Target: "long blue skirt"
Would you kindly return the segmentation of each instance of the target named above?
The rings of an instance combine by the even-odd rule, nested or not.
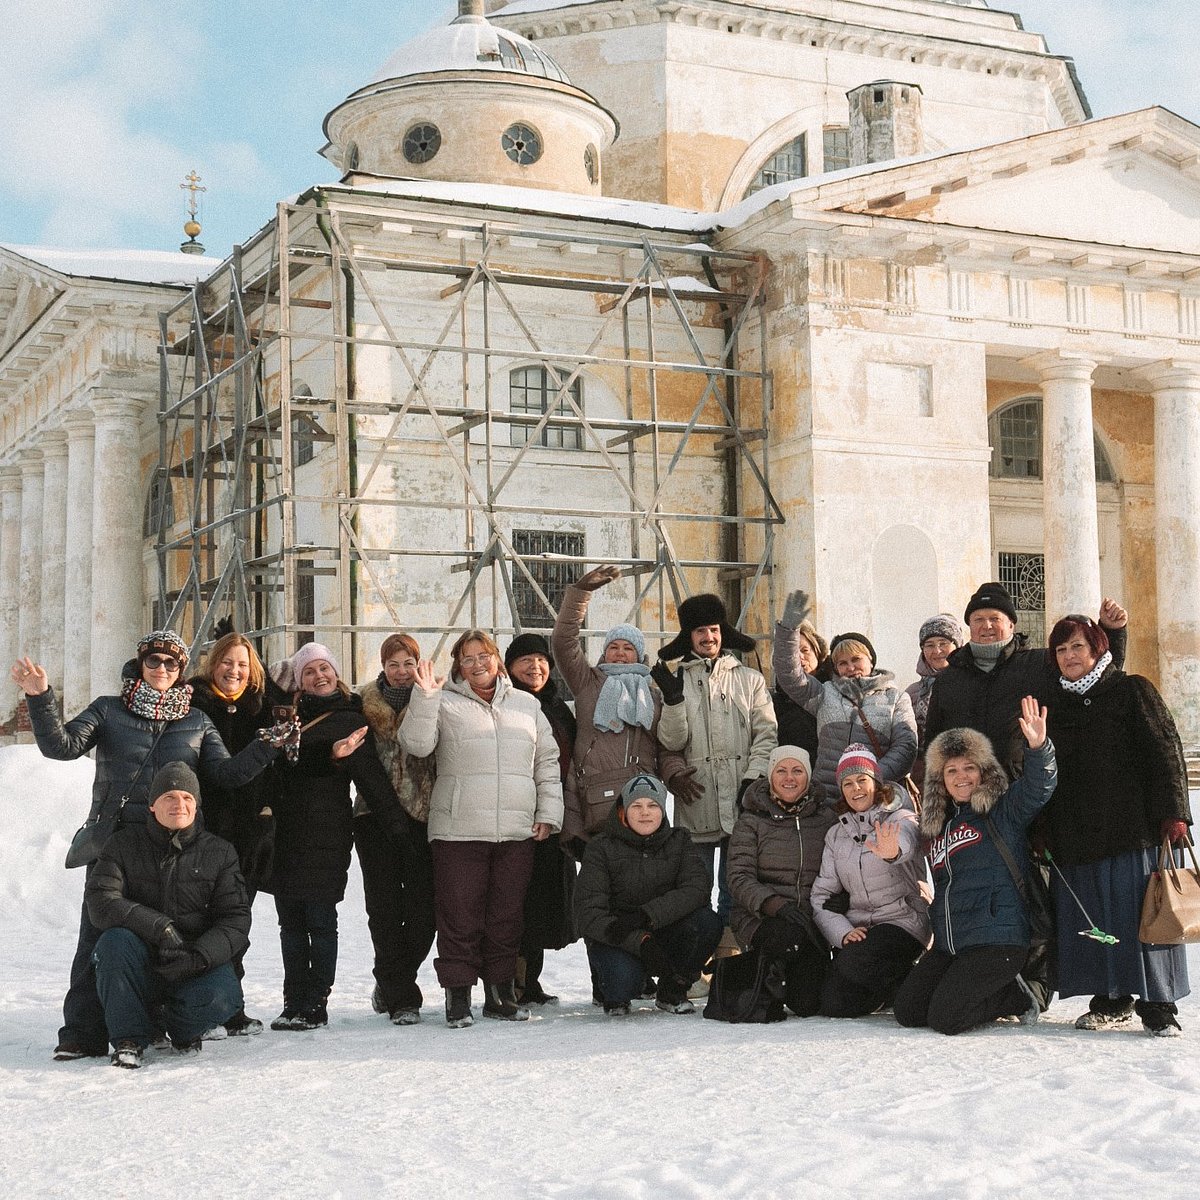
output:
[[[1056,912],[1058,934],[1059,996],[1064,998],[1077,995],[1114,997],[1130,995],[1154,1002],[1172,1002],[1189,994],[1185,947],[1143,944],[1138,937],[1141,909],[1148,880],[1157,867],[1159,850],[1155,848],[1134,850],[1089,864],[1059,868],[1097,928],[1120,939],[1117,945],[1109,946],[1079,935],[1090,923],[1055,872],[1051,871],[1051,890]]]

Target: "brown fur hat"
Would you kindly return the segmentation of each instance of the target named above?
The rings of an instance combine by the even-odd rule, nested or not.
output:
[[[945,731],[936,737],[927,749],[925,762],[926,768],[920,817],[921,833],[927,837],[937,836],[944,826],[950,803],[943,779],[945,764],[952,758],[965,757],[981,769],[981,781],[970,799],[971,808],[982,815],[989,812],[1009,787],[1007,775],[995,755],[991,742],[984,734],[969,728],[957,728]]]

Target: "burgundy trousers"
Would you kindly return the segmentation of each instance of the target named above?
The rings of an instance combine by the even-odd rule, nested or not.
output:
[[[504,983],[514,980],[523,929],[523,906],[535,859],[533,839],[509,842],[456,841],[436,840],[431,843],[434,867],[434,889],[438,952],[434,964],[439,983],[444,987],[471,986],[480,978],[486,983]]]

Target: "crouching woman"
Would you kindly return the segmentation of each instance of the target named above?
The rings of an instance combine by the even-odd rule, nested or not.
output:
[[[710,906],[711,883],[708,870],[686,830],[672,828],[665,812],[667,787],[653,775],[639,774],[627,782],[601,830],[590,842],[577,883],[574,902],[577,927],[584,938],[593,973],[599,980],[605,1012],[616,1015],[628,1013],[632,999],[640,994],[645,975],[658,976],[657,1007],[679,1015],[695,1011],[686,994],[719,942],[723,924]]]
[[[1018,1016],[1026,1024],[1037,1020],[1038,1004],[1020,974],[1031,944],[1029,916],[997,840],[1002,839],[1010,857],[1018,864],[1028,861],[1027,828],[1055,791],[1057,773],[1054,750],[1046,734],[1046,711],[1029,695],[1021,703],[1020,729],[1027,743],[1022,776],[1010,786],[987,738],[973,729],[953,729],[936,736],[927,753],[921,831],[929,841],[935,891],[931,912],[935,944],[908,976],[895,998],[895,1016],[902,1026],[926,1026],[946,1034],[957,1034],[1001,1017]]]

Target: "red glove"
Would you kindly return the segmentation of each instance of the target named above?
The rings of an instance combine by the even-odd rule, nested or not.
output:
[[[1188,823],[1181,819],[1175,818],[1166,818],[1161,822],[1160,834],[1161,838],[1175,844],[1182,844],[1187,837],[1189,828]]]

